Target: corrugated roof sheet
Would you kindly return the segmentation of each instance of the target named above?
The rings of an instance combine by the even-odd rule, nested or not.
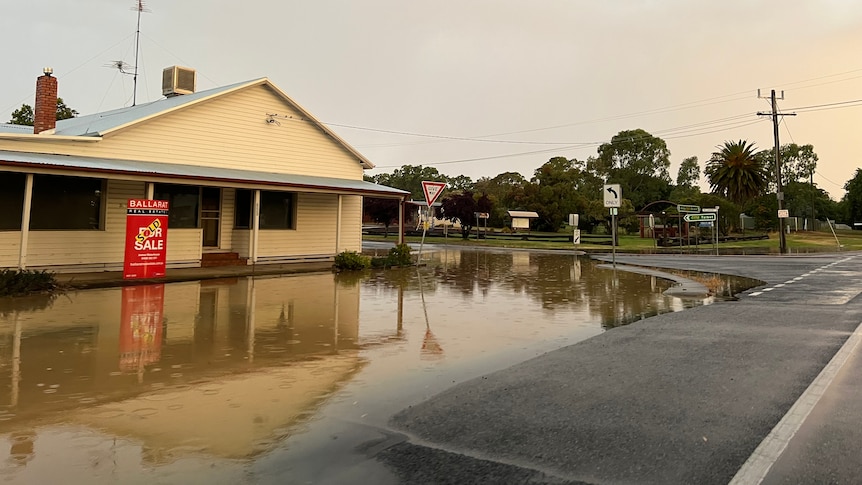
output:
[[[124,175],[153,176],[155,178],[173,178],[188,179],[192,183],[196,181],[229,182],[300,189],[313,189],[341,193],[372,195],[387,197],[403,197],[410,192],[359,180],[344,179],[219,168],[152,162],[21,152],[6,151],[0,150],[0,166],[37,166],[82,172],[109,173]]]
[[[34,129],[33,126],[11,124],[5,123],[0,123],[0,133],[30,134],[32,134]]]

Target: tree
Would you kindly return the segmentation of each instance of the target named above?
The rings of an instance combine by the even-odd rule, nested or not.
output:
[[[834,219],[839,215],[838,207],[838,203],[832,200],[827,192],[807,182],[797,181],[791,181],[784,186],[785,200],[785,208],[789,210],[792,216],[801,216],[807,218],[826,219]]]
[[[448,189],[453,191],[457,191],[474,190],[474,184],[471,178],[467,176],[463,175],[459,175],[454,177],[448,177],[444,175],[443,177],[446,179]]]
[[[845,184],[844,189],[847,191],[842,199],[842,204],[846,222],[850,224],[858,222],[862,222],[862,169],[857,168],[854,177]]]
[[[492,208],[491,200],[484,194],[477,199],[472,191],[462,191],[464,192],[451,194],[442,201],[442,206],[443,218],[460,224],[461,228],[462,238],[467,239],[475,221],[475,212],[490,212]]]
[[[587,172],[585,163],[574,159],[569,160],[564,157],[554,157],[537,169],[530,183],[525,185],[522,196],[515,200],[516,207],[539,213],[538,230],[558,231],[570,213],[582,214],[587,211],[589,199],[600,197],[601,182],[594,174]]]
[[[448,178],[444,175],[439,173],[436,168],[430,167],[403,165],[400,169],[396,169],[390,174],[378,174],[371,177],[367,180],[383,185],[411,192],[411,197],[415,200],[424,200],[424,194],[421,181],[429,181],[448,182]]]
[[[10,124],[32,126],[34,125],[34,115],[33,108],[27,104],[23,104],[20,108],[12,112],[12,117],[9,122]]]
[[[626,197],[630,199],[635,208],[642,207],[651,201],[663,199],[669,196],[671,179],[669,175],[670,153],[664,140],[654,136],[642,129],[620,131],[610,142],[599,145],[597,157],[589,168],[597,176],[611,182],[620,184]]]
[[[385,230],[384,237],[388,237],[388,229],[390,225],[398,220],[400,203],[396,200],[391,199],[369,198],[364,198],[364,212],[373,221],[384,225]]]
[[[489,225],[499,227],[505,224],[506,210],[515,208],[518,204],[516,201],[523,199],[524,187],[530,183],[520,173],[514,172],[504,172],[492,178],[483,177],[476,181],[474,185],[475,192],[486,194],[493,204],[493,208],[490,213]]]
[[[22,104],[21,108],[13,111],[9,123],[19,125],[33,126],[35,117],[33,108],[26,104]],[[62,98],[58,97],[57,102],[56,120],[62,120],[76,117],[79,113],[66,105]]]
[[[700,178],[700,170],[697,156],[693,156],[685,159],[681,162],[678,172],[676,182],[678,186],[684,186],[691,187],[696,186]]]
[[[779,149],[781,168],[782,181],[784,185],[797,181],[809,181],[811,177],[816,170],[816,166],[819,159],[811,144],[801,146],[794,143],[782,145]],[[768,182],[768,191],[775,191],[777,186],[776,182],[774,158],[774,147],[763,153],[769,171]]]
[[[767,186],[768,170],[765,166],[764,156],[756,151],[755,145],[741,139],[737,142],[726,141],[723,146],[718,146],[719,150],[713,153],[711,158],[707,163],[704,172],[708,179],[713,193],[723,196],[736,203],[742,205],[747,201],[761,194]]]

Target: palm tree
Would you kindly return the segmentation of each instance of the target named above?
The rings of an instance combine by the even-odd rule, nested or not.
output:
[[[704,170],[713,193],[723,196],[736,203],[741,205],[748,200],[758,196],[764,191],[767,186],[769,173],[762,152],[757,152],[754,144],[740,139],[738,142],[725,141],[724,146],[718,146],[719,150],[713,153]]]

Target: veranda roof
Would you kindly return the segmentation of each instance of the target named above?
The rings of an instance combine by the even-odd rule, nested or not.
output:
[[[36,168],[51,169],[74,172],[78,175],[90,174],[107,178],[156,180],[180,183],[207,185],[228,185],[255,188],[278,188],[357,195],[370,195],[386,198],[402,198],[410,194],[406,191],[359,180],[276,173],[153,162],[9,151],[0,150],[0,167]]]

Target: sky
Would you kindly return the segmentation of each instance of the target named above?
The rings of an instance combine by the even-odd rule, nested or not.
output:
[[[862,161],[862,3],[857,0],[433,0],[304,0],[145,0],[141,17],[137,103],[160,99],[161,69],[174,65],[196,68],[198,91],[265,76],[375,164],[369,175],[391,171],[405,164],[431,166],[449,176],[490,177],[510,170],[531,178],[535,169],[554,156],[584,160],[620,131],[641,128],[665,140],[671,152],[671,178],[684,158],[698,156],[701,169],[717,146],[729,140],[746,140],[765,150],[774,146],[771,119],[756,113],[770,111],[769,90],[777,90],[779,111],[797,115],[781,117],[780,143],[812,144],[820,159],[813,182],[837,200]],[[135,66],[136,0],[5,0],[0,25],[3,34],[0,121],[8,121],[14,108],[33,103],[36,77],[49,65],[59,81],[59,96],[83,115],[131,105],[133,78],[112,66],[117,60]]]

